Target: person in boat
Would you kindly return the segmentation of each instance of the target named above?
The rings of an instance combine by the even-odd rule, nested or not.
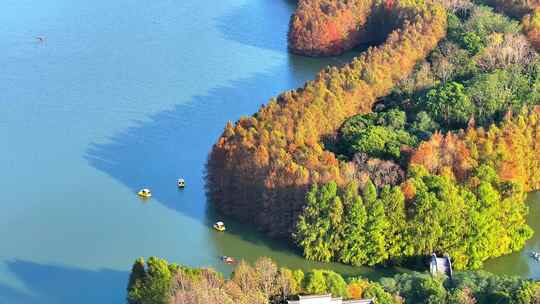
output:
[[[228,256],[222,256],[221,259],[224,263],[229,264],[233,264],[237,261],[233,258]]]
[[[185,180],[182,178],[181,178],[177,180],[177,184],[179,188],[184,188],[185,186]]]
[[[140,190],[138,193],[139,196],[146,198],[151,197],[152,195],[149,189],[143,188],[145,189]]]

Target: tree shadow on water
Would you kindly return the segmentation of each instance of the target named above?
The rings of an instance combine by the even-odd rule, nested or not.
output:
[[[221,16],[217,19],[217,26],[226,39],[243,44],[274,51],[287,52],[287,36],[289,20],[297,5],[297,1],[293,0],[284,0],[280,1],[272,0],[260,0],[258,1],[249,1],[244,5],[234,10],[228,14]]]
[[[148,119],[113,136],[106,143],[94,143],[89,146],[84,156],[91,166],[119,181],[134,192],[144,187],[150,188],[154,194],[149,203],[157,201],[169,208],[198,220],[206,218],[206,198],[204,188],[204,171],[209,151],[221,133],[227,121],[234,121],[242,115],[250,115],[257,111],[260,106],[282,91],[303,84],[303,79],[290,79],[287,68],[280,68],[273,72],[258,74],[250,78],[233,82],[229,86],[212,89],[205,95],[195,96],[185,103],[177,105],[171,110],[167,110],[148,117]],[[186,188],[180,191],[176,186],[176,181],[180,176],[186,179]]]
[[[94,271],[68,267],[38,264],[33,262],[15,260],[7,262],[8,269],[28,288],[29,294],[15,289],[6,285],[0,285],[0,303],[27,304],[70,304],[74,303],[87,304],[94,304],[96,303],[107,304],[125,303],[125,291],[128,273],[109,269],[102,269]]]

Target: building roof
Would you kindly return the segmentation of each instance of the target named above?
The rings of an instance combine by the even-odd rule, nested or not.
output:
[[[342,304],[375,304],[374,299],[359,299],[355,300],[351,300],[343,301]]]
[[[326,295],[311,295],[299,296],[299,300],[290,300],[286,303],[291,304],[301,304],[305,303],[330,304],[371,304],[375,303],[373,299],[366,299],[346,300],[342,300],[342,298],[332,298],[330,293]]]

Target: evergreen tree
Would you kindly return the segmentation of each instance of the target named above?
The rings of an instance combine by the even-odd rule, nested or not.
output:
[[[339,252],[340,256],[339,258],[342,262],[354,265],[364,265],[367,261],[367,257],[363,247],[365,240],[365,232],[364,230],[367,217],[366,211],[361,198],[358,193],[358,187],[356,183],[352,182],[347,187],[343,199],[345,210],[343,224],[343,243],[342,250]]]
[[[155,257],[149,257],[147,264],[147,279],[144,288],[144,301],[140,304],[168,304],[170,299],[170,293],[172,278],[172,274],[170,270],[168,262],[166,260]]]
[[[306,283],[305,289],[308,294],[324,294],[326,293],[328,289],[326,283],[326,279],[323,270],[318,270],[316,269],[307,274]]]
[[[406,229],[405,197],[400,188],[396,186],[395,187],[385,186],[381,191],[380,197],[385,209],[385,215],[388,220],[389,226],[385,236],[387,249],[389,256],[396,258],[404,254],[405,248],[403,233]]]
[[[172,278],[175,273],[171,273],[171,269],[178,269],[178,267],[171,267],[166,260],[155,257],[150,257],[146,264],[146,271],[144,265],[144,260],[141,258],[136,260],[134,264],[132,273],[128,285],[132,288],[128,288],[128,303],[133,304],[168,304],[170,300],[170,294]]]
[[[335,196],[332,200],[329,206],[329,212],[330,228],[326,235],[327,243],[329,243],[332,251],[332,256],[336,256],[342,249],[343,245],[343,238],[342,240],[343,232],[343,225],[342,221],[343,215],[343,205],[341,200],[339,196]]]
[[[377,190],[371,179],[368,179],[368,180],[364,186],[362,195],[363,197],[363,201],[367,207],[373,204],[377,199]]]
[[[134,262],[129,278],[127,289],[127,296],[128,294],[127,300],[129,304],[135,304],[139,303],[142,285],[144,281],[143,281],[146,275],[145,265],[144,258],[140,257]]]
[[[128,286],[128,291],[139,282],[143,280],[146,274],[144,258],[140,257],[140,258],[136,259],[132,267],[132,269],[129,277]]]
[[[310,260],[329,261],[333,258],[335,248],[333,246],[335,245],[333,236],[331,215],[334,214],[333,218],[337,222],[341,221],[339,216],[342,212],[341,202],[337,196],[337,185],[334,181],[319,187],[315,184],[308,193],[306,197],[307,204],[303,212],[299,217],[293,237],[301,248],[303,248],[305,257]]]
[[[349,296],[347,288],[347,284],[341,275],[335,272],[331,271],[326,271],[324,272],[325,276],[327,289],[327,292],[331,293],[333,297],[337,297],[348,298]]]
[[[368,205],[368,213],[365,231],[366,231],[366,241],[364,245],[368,261],[368,265],[372,266],[384,262],[388,257],[388,253],[386,250],[386,244],[385,235],[389,227],[389,223],[385,215],[384,208],[382,201],[377,198],[374,203]]]

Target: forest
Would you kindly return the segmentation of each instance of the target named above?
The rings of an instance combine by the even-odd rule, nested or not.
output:
[[[145,262],[143,258],[136,259],[131,272],[127,289],[127,303],[135,304],[281,304],[300,295],[328,294],[345,299],[374,299],[379,304],[491,304],[495,303],[518,304],[535,304],[540,302],[540,284],[530,280],[508,276],[499,276],[484,272],[458,272],[450,279],[443,275],[437,276],[416,272],[402,273],[372,281],[362,277],[344,277],[330,270],[314,269],[308,272],[280,267],[269,258],[260,258],[252,265],[242,260],[235,268],[230,278],[225,278],[221,273],[205,268],[197,269],[176,265],[156,257],[151,257]]]
[[[303,0],[290,20],[289,44],[292,51],[307,55],[327,55],[339,53],[364,43],[375,44],[342,68],[328,67],[302,88],[281,94],[251,117],[243,117],[235,124],[229,123],[210,153],[207,170],[207,189],[212,202],[222,212],[253,224],[270,235],[292,240],[309,260],[336,261],[354,265],[403,264],[434,253],[449,253],[456,269],[479,269],[487,259],[520,250],[533,233],[525,220],[528,210],[526,198],[528,192],[540,189],[540,58],[535,50],[540,28],[540,14],[531,3],[512,2],[426,1],[389,1],[379,2]]]

